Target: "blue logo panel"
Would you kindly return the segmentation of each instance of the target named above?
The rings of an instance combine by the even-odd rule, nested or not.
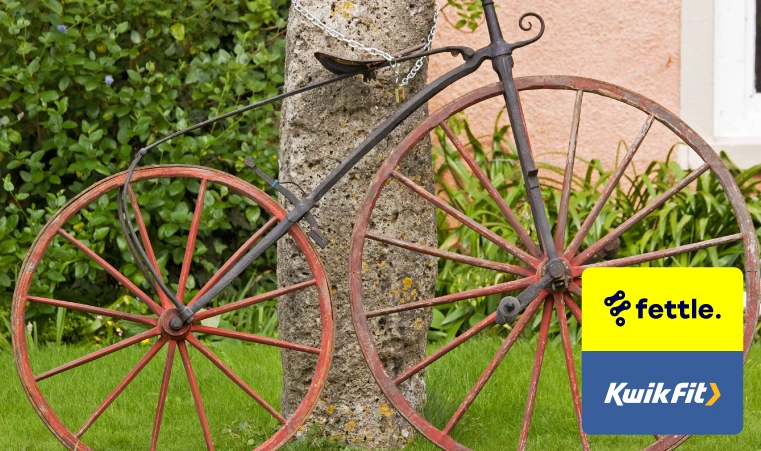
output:
[[[587,434],[738,434],[743,428],[743,397],[742,352],[704,351],[588,351],[582,353],[583,378],[582,383],[583,408],[582,413],[582,427]]]

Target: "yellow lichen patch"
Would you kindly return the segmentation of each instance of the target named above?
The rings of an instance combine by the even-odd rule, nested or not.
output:
[[[415,329],[417,330],[421,330],[423,326],[423,322],[421,318],[416,318],[414,325]]]
[[[410,299],[416,298],[418,293],[417,290],[418,289],[413,288],[410,292]]]
[[[345,424],[344,428],[346,432],[350,432],[354,430],[356,427],[356,422],[353,420],[351,420]]]
[[[410,277],[406,277],[403,281],[403,291],[407,291],[411,286],[412,284],[412,280]]]
[[[355,4],[349,1],[340,1],[335,5],[333,15],[340,14],[344,17],[343,18],[348,20],[351,16],[351,14],[355,7]]]
[[[369,265],[365,262],[363,260],[362,265],[362,269],[363,271],[367,271],[369,269]]]
[[[393,410],[385,403],[379,407],[379,413],[384,416],[387,417],[391,416],[393,414]]]
[[[330,415],[335,411],[336,407],[336,405],[335,404],[330,404],[326,410],[327,414]]]

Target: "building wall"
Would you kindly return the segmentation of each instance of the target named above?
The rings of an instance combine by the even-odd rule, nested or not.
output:
[[[680,102],[680,0],[660,0],[656,2],[641,0],[580,0],[556,2],[536,0],[507,1],[498,0],[496,4],[504,35],[508,41],[517,41],[532,36],[533,31],[521,32],[517,22],[521,14],[530,10],[539,14],[546,20],[546,32],[540,41],[515,52],[515,76],[552,74],[574,75],[598,79],[620,85],[651,98],[678,114]],[[608,170],[615,165],[616,150],[620,140],[631,143],[646,118],[644,114],[610,100],[591,95],[585,95],[577,153],[582,158],[600,158]],[[521,95],[534,153],[538,161],[562,164],[565,156],[555,153],[567,151],[574,97],[573,92],[533,93]],[[457,13],[451,6],[443,10],[434,46],[465,45],[478,49],[489,43],[485,23],[472,34],[456,29],[443,18],[444,13],[455,23]],[[639,169],[654,159],[664,158],[678,138],[656,123],[635,158],[635,165]],[[489,65],[485,65],[472,77],[453,86],[430,103],[431,112],[476,87],[499,81]],[[468,117],[479,135],[488,136],[493,129],[495,115],[503,105],[502,99],[494,99],[485,105],[468,111]],[[432,57],[429,69],[429,80],[433,80],[462,61],[445,55]]]

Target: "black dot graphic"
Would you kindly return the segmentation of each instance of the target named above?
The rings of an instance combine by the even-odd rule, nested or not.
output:
[[[721,318],[721,314],[716,314],[716,319],[720,319]]]

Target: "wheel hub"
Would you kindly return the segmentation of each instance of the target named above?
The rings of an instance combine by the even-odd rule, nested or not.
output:
[[[179,317],[179,311],[175,308],[164,310],[159,319],[158,324],[162,336],[167,339],[175,341],[182,340],[188,333],[190,329],[190,325],[182,321]],[[177,328],[173,327],[172,323],[177,324],[179,322],[181,327]]]
[[[548,274],[553,279],[547,287],[548,290],[555,293],[561,293],[566,291],[570,286],[573,279],[570,265],[563,259],[558,258],[547,261],[541,269],[541,275],[544,276]]]

